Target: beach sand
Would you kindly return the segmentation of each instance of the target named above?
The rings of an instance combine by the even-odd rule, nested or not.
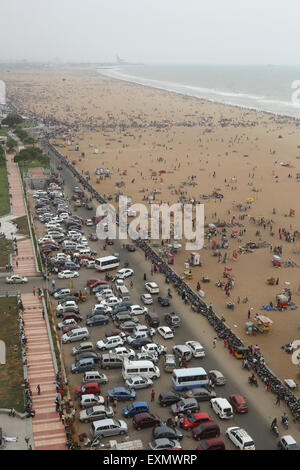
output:
[[[217,221],[231,223],[233,215],[241,227],[227,227],[228,250],[221,249],[221,261],[227,252],[226,266],[233,268],[234,284],[229,297],[215,283],[223,278],[224,265],[213,253],[211,240],[205,239],[205,246],[200,252],[202,266],[193,267],[190,283],[195,289],[199,280],[205,294],[204,301],[212,303],[216,313],[225,315],[226,322],[241,339],[248,344],[259,345],[268,365],[281,379],[291,378],[299,382],[299,368],[291,363],[291,356],[281,350],[282,345],[298,338],[300,322],[298,309],[294,310],[263,312],[261,306],[276,301],[275,296],[288,286],[292,290],[292,301],[300,305],[300,269],[296,267],[272,267],[272,247],[282,246],[282,261],[293,260],[300,268],[300,254],[294,253],[300,245],[300,238],[293,243],[279,238],[279,229],[285,228],[291,234],[300,229],[299,218],[300,211],[299,184],[295,174],[300,173],[299,122],[293,119],[220,104],[103,77],[92,68],[72,68],[65,69],[11,70],[2,74],[10,95],[18,108],[26,114],[34,113],[50,121],[54,118],[70,122],[70,131],[52,140],[62,154],[72,161],[80,172],[90,171],[91,182],[100,193],[114,196],[116,189],[131,198],[134,203],[146,203],[144,197],[157,190],[155,200],[171,203],[178,202],[180,197],[204,203],[206,225]],[[245,327],[249,309],[253,320],[255,313],[265,314],[275,322],[269,332],[250,337],[246,334]],[[249,241],[266,242],[270,245],[233,258],[233,252]],[[174,268],[178,274],[183,275],[184,264],[191,254],[182,248],[176,253]],[[112,173],[111,177],[100,180],[95,174],[96,167],[108,168]],[[214,198],[203,200],[198,196],[212,194],[217,187],[224,196],[222,200]],[[278,285],[268,286],[266,280],[270,275],[280,279]],[[249,221],[261,217],[266,219],[266,227]],[[240,238],[231,238],[232,229],[242,231]],[[235,303],[235,310],[226,309],[226,303],[231,300]],[[201,283],[202,275],[211,278],[210,283]],[[211,238],[220,243],[221,233]],[[239,211],[237,204],[247,207],[245,211]],[[289,217],[290,209],[295,209],[295,217]],[[254,203],[246,204],[247,198],[252,198]],[[247,296],[248,302],[242,303]],[[288,163],[288,167],[279,164]]]

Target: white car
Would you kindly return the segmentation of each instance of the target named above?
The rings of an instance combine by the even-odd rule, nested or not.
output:
[[[107,288],[109,289],[104,289],[100,292],[96,293],[97,298],[100,302],[109,298],[114,296],[112,289]]]
[[[201,358],[205,357],[205,351],[201,344],[197,341],[187,341],[185,344],[191,351],[193,355],[193,357],[197,358]]]
[[[86,222],[86,226],[93,226],[94,224],[92,219],[87,219]]]
[[[79,273],[77,271],[65,270],[58,273],[58,278],[63,279],[68,279],[72,278],[79,277]]]
[[[160,292],[159,286],[154,282],[149,282],[145,283],[145,289],[151,294],[156,294]]]
[[[71,261],[71,256],[63,253],[57,253],[54,259],[54,261]]]
[[[67,319],[59,323],[58,324],[58,328],[61,329],[65,327],[66,326],[75,325],[79,327],[77,323],[74,319]]]
[[[54,242],[55,244],[55,240],[50,236],[45,236],[43,237],[38,240],[38,244],[42,244],[42,243],[50,241],[50,242]]]
[[[241,450],[255,450],[255,448],[254,441],[244,429],[239,427],[231,427],[226,430],[226,435],[233,443],[233,444]]]
[[[95,260],[87,260],[87,263],[85,265],[86,268],[90,269],[95,267]]]
[[[96,344],[98,349],[102,350],[103,351],[111,349],[109,348],[114,348],[118,346],[122,346],[124,344],[124,340],[119,336],[113,336],[105,338],[103,340],[99,340]]]
[[[83,408],[88,408],[92,406],[95,406],[104,405],[104,397],[102,396],[97,395],[93,394],[83,394],[80,399],[80,407]]]
[[[6,283],[11,284],[21,284],[26,283],[28,282],[28,278],[24,276],[18,275],[12,275],[8,277],[6,277]]]
[[[167,351],[167,348],[163,346],[156,343],[150,343],[143,346],[142,345],[141,352],[148,354],[159,356],[162,352]]]
[[[131,360],[135,358],[135,352],[131,349],[127,348],[123,346],[119,346],[114,349],[109,351],[109,353],[113,353],[123,358],[127,358]]]
[[[149,304],[153,304],[153,300],[151,294],[142,294],[141,297],[140,297],[144,304],[149,305]]]
[[[112,307],[122,302],[121,301],[121,300],[114,296],[113,296],[99,302],[102,304],[108,307]]]
[[[138,389],[147,388],[153,385],[153,381],[149,378],[138,376],[134,376],[132,377],[131,377],[125,381],[125,385],[130,389],[134,389],[134,390]]]
[[[82,236],[80,240],[80,243],[83,245],[88,246],[88,241],[85,236]]]
[[[136,315],[140,315],[148,313],[148,309],[149,308],[138,305],[131,305],[129,309],[131,314]]]
[[[46,191],[38,190],[34,192],[32,196],[32,197],[37,198],[43,197],[43,196],[47,197],[47,193]]]
[[[119,270],[118,270],[116,274],[116,278],[117,277],[121,279],[123,279],[131,276],[135,273],[134,272],[132,269],[128,268],[124,268]]]
[[[171,339],[175,336],[174,335],[172,331],[169,327],[165,326],[162,326],[157,328],[157,332],[165,339]]]
[[[79,310],[79,308],[76,302],[74,301],[68,301],[64,303],[63,304],[59,304],[56,309],[56,311],[57,313],[62,312],[65,308],[70,307],[78,312]]]
[[[58,223],[51,220],[50,222],[46,223],[47,230],[48,229],[59,230],[59,231],[63,230],[61,226]]]

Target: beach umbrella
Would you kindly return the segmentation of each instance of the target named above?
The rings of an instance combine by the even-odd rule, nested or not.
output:
[[[253,198],[247,198],[246,201],[247,203],[251,203],[255,201],[254,200]]]
[[[232,270],[232,268],[228,266],[225,266],[225,270],[230,271]]]
[[[280,261],[280,257],[277,255],[273,255],[273,259],[277,260],[275,261]]]

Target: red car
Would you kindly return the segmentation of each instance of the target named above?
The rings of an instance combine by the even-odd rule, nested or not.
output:
[[[88,280],[86,284],[86,286],[91,286],[100,280],[93,278],[92,278]]]
[[[105,337],[115,336],[119,336],[122,332],[123,336],[125,333],[125,336],[129,336],[130,334],[129,332],[121,330],[116,328],[116,329],[109,330],[109,331],[105,333]]]
[[[236,413],[247,413],[248,411],[248,406],[246,401],[244,397],[238,394],[234,394],[229,396],[229,401],[231,404]]]
[[[201,440],[200,444],[196,447],[196,450],[226,450],[225,445],[222,439],[218,437],[214,438],[202,440]]]
[[[99,383],[89,382],[91,383],[87,383],[82,386],[80,386],[76,387],[75,392],[76,396],[80,396],[86,394],[100,394],[101,392],[100,388],[98,384]]]
[[[114,243],[114,241],[112,239],[108,238],[106,240],[106,244],[109,245],[113,245]]]
[[[208,414],[209,413],[192,413],[191,415],[184,418],[183,422],[181,427],[186,430],[190,430],[199,425],[203,423],[212,421],[212,420]]]
[[[140,430],[144,428],[152,427],[156,425],[159,425],[161,422],[160,418],[156,415],[151,414],[151,413],[146,412],[144,413],[139,413],[133,417],[133,425],[135,429]]]
[[[108,283],[108,282],[104,280],[97,280],[94,284],[90,285],[90,288],[94,288],[98,286],[99,285],[109,284]]]
[[[64,326],[62,329],[62,334],[64,334],[72,330],[73,329],[79,328],[80,327],[76,324],[70,324],[72,325]]]

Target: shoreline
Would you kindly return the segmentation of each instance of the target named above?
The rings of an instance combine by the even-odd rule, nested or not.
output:
[[[260,109],[253,106],[244,105],[228,102],[219,101],[216,99],[194,95],[195,94],[184,92],[178,91],[160,86],[150,85],[152,84],[141,83],[138,81],[134,81],[139,79],[139,77],[131,76],[132,80],[126,77],[110,75],[110,74],[101,73],[100,69],[96,68],[97,74],[104,76],[102,77],[118,80],[125,82],[129,84],[133,84],[145,87],[151,89],[165,91],[173,94],[185,96],[208,102],[208,103],[227,106],[244,110],[248,110],[263,114],[291,119],[295,120],[296,122],[300,120],[300,115],[298,117],[291,115],[273,111],[269,111]],[[140,77],[142,80],[148,80],[155,81],[157,80]],[[175,84],[173,85],[186,86],[181,84]],[[300,106],[299,108],[299,115],[300,113]]]

